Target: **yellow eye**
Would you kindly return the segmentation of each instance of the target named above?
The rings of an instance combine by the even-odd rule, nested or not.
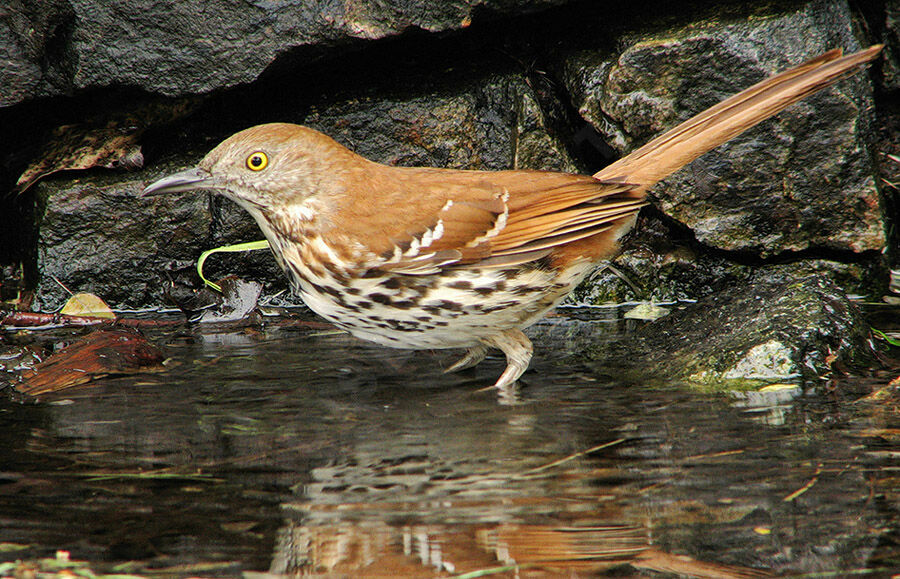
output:
[[[267,155],[260,150],[249,155],[246,160],[246,167],[253,171],[260,171],[266,168],[269,161]]]

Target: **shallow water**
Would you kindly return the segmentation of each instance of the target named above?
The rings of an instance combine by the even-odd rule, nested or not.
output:
[[[503,370],[498,356],[462,374],[442,375],[459,352],[404,352],[367,345],[349,336],[273,320],[258,326],[185,327],[146,334],[170,356],[166,372],[108,378],[36,404],[0,402],[0,541],[31,546],[4,559],[43,556],[61,548],[101,569],[186,576],[235,576],[247,571],[417,577],[519,566],[519,576],[591,575],[648,576],[670,572],[712,577],[751,576],[748,567],[778,575],[812,573],[888,575],[900,565],[898,538],[898,414],[852,401],[869,390],[858,382],[809,385],[758,396],[697,394],[678,384],[621,381],[616,370],[578,356],[586,341],[612,340],[630,329],[618,311],[584,312],[566,310],[536,328],[536,357],[515,400],[500,405],[495,391],[482,392]]]

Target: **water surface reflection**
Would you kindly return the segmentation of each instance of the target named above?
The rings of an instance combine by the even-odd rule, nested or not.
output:
[[[754,569],[778,574],[816,570],[886,569],[897,562],[896,479],[889,462],[895,455],[883,438],[869,434],[873,426],[867,407],[797,390],[768,401],[695,394],[676,385],[622,382],[614,369],[583,362],[577,353],[586,340],[613,340],[625,322],[557,317],[537,329],[538,353],[516,404],[502,407],[491,392],[477,392],[503,370],[499,357],[460,375],[441,375],[457,353],[402,352],[370,346],[344,335],[274,322],[260,328],[193,328],[149,335],[172,357],[166,373],[108,379],[36,405],[1,405],[0,541],[32,545],[29,555],[63,549],[107,567],[130,562],[119,570],[187,575],[238,575],[242,572],[420,577],[519,566],[519,576],[590,575],[642,576],[652,571],[719,577],[753,577]]]

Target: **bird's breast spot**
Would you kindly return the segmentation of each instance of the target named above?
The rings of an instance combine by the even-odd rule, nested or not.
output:
[[[343,261],[334,250],[331,246],[326,243],[321,236],[317,235],[307,237],[306,244],[311,255],[319,258],[319,261],[326,262],[332,264],[339,264]]]

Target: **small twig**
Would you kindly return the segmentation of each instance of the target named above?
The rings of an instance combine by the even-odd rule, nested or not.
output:
[[[739,450],[721,451],[721,452],[698,455],[694,455],[686,458],[683,460],[699,460],[711,458],[717,458],[739,454],[746,452],[742,449],[741,449]]]
[[[854,569],[838,571],[831,571],[819,572],[797,575],[791,575],[796,579],[825,579],[854,576],[874,575],[892,571],[891,568],[883,568],[858,569]]]
[[[34,329],[46,327],[53,328],[67,326],[89,326],[102,325],[132,327],[153,327],[175,325],[183,322],[176,320],[128,319],[118,319],[51,313],[5,311],[0,309],[0,329],[12,329],[26,327]]]
[[[51,272],[50,276],[59,286],[71,296],[75,294],[74,293],[54,275]]]
[[[790,502],[792,501],[810,489],[814,485],[816,484],[820,475],[822,471],[822,467],[820,464],[816,469],[813,477],[802,487],[783,498],[783,502]]]
[[[535,566],[533,564],[526,563],[524,564],[515,564],[482,569],[453,576],[456,579],[475,579],[486,576],[524,569]]]
[[[598,445],[583,451],[578,452],[554,461],[539,467],[528,470],[520,474],[519,476],[525,476],[537,473],[555,467],[579,457],[619,444],[625,441],[623,437],[609,442]]]

